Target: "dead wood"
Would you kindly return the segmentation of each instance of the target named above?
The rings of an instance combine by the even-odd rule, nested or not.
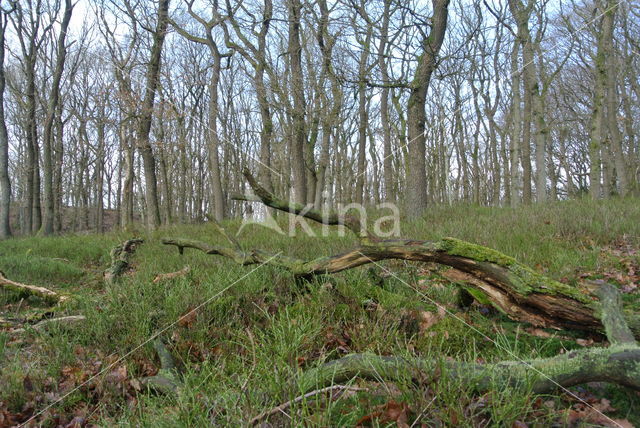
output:
[[[67,316],[55,318],[45,319],[35,324],[31,325],[27,327],[18,328],[11,330],[12,334],[24,333],[30,330],[40,331],[50,326],[55,325],[62,325],[67,326],[81,321],[85,321],[87,317],[80,315],[74,315],[72,316]]]
[[[111,265],[108,269],[104,271],[104,279],[107,284],[114,284],[120,276],[129,269],[130,263],[130,259],[134,253],[138,245],[142,244],[144,241],[138,238],[134,239],[128,240],[114,247],[110,252],[111,260]]]
[[[305,373],[301,380],[302,391],[349,379],[355,376],[391,379],[400,377],[423,378],[438,372],[438,364],[443,364],[449,374],[474,383],[482,390],[496,384],[518,386],[530,383],[537,393],[592,381],[609,381],[640,390],[640,350],[634,341],[640,334],[640,318],[637,314],[623,311],[617,289],[607,284],[588,284],[576,287],[561,283],[538,273],[511,257],[489,248],[452,238],[432,242],[406,239],[380,240],[370,235],[365,226],[352,217],[330,216],[278,198],[260,186],[246,170],[245,175],[256,196],[239,197],[244,200],[258,200],[270,207],[326,224],[341,225],[354,232],[360,240],[360,246],[341,254],[309,260],[267,253],[261,250],[244,250],[237,244],[233,248],[180,238],[162,239],[163,244],[176,246],[181,254],[185,248],[193,248],[209,254],[225,256],[242,265],[267,264],[282,267],[301,279],[318,275],[331,274],[363,265],[393,259],[436,263],[454,268],[447,273],[449,280],[459,285],[480,302],[491,305],[514,320],[548,328],[586,331],[606,336],[613,346],[609,348],[591,348],[551,358],[526,361],[509,361],[484,365],[460,362],[440,362],[428,360],[358,354],[336,360]]]
[[[174,279],[178,277],[184,276],[190,272],[190,268],[189,266],[185,266],[184,268],[174,272],[159,274],[154,278],[153,283],[158,283],[167,280]]]
[[[142,384],[150,390],[158,394],[171,395],[176,393],[181,383],[180,376],[173,357],[166,347],[161,339],[157,338],[154,342],[154,348],[160,360],[161,368],[155,376],[146,377],[140,380]]]
[[[49,289],[43,287],[16,282],[8,279],[3,272],[0,271],[0,286],[8,290],[16,293],[36,296],[51,304],[61,303],[68,299],[68,296],[61,295]]]
[[[606,315],[602,317],[607,338],[613,345],[607,348],[591,348],[575,351],[549,358],[501,362],[492,364],[483,364],[454,361],[417,358],[413,359],[365,354],[355,354],[329,362],[304,373],[299,382],[303,391],[334,383],[344,382],[356,377],[378,380],[396,380],[409,379],[420,382],[431,382],[444,375],[461,380],[468,385],[474,385],[479,392],[505,387],[522,388],[530,387],[534,393],[548,393],[558,389],[591,382],[607,382],[619,384],[640,391],[640,350],[623,317],[617,288],[605,283],[598,291],[602,296],[602,310]]]

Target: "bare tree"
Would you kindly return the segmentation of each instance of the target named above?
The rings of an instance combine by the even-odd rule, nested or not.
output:
[[[143,160],[144,168],[146,192],[145,196],[149,227],[157,228],[161,222],[157,190],[156,163],[149,137],[153,118],[153,109],[159,78],[163,46],[168,26],[168,12],[170,0],[159,0],[157,12],[157,21],[155,30],[153,34],[153,43],[147,68],[145,94],[140,113],[139,126],[137,137],[137,145]]]
[[[55,201],[53,177],[53,154],[54,136],[53,132],[54,122],[58,104],[60,99],[60,86],[66,60],[67,48],[65,44],[67,33],[73,10],[73,6],[71,0],[65,0],[65,4],[63,16],[58,36],[57,45],[57,54],[54,72],[52,78],[52,84],[47,105],[43,136],[43,168],[44,190],[44,211],[43,222],[40,231],[42,235],[51,235],[54,230],[54,205]]]
[[[8,14],[12,12],[15,7],[15,3],[11,3],[9,9],[0,8],[0,239],[5,239],[11,236],[10,217],[11,193],[11,183],[8,170],[9,144],[4,104],[5,102],[5,88],[6,84],[5,69],[5,35],[8,22]]]
[[[426,176],[426,152],[425,125],[426,118],[425,107],[427,92],[432,74],[437,64],[438,54],[444,38],[447,25],[449,0],[432,0],[433,13],[431,29],[429,35],[425,37],[422,43],[422,50],[414,76],[410,86],[410,94],[407,105],[409,149],[409,169],[407,179],[407,196],[408,214],[412,217],[419,217],[427,207],[427,194],[425,182]]]

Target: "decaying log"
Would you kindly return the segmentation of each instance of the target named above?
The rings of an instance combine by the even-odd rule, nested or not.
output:
[[[301,377],[299,385],[301,391],[306,391],[326,385],[348,381],[355,377],[385,381],[411,380],[422,382],[434,381],[440,376],[457,379],[481,392],[507,387],[520,388],[531,387],[534,393],[548,393],[558,389],[591,382],[610,382],[626,386],[640,391],[640,348],[632,345],[619,345],[606,348],[590,348],[571,352],[550,358],[516,361],[504,361],[493,364],[483,364],[422,359],[418,358],[411,359],[389,356],[380,356],[369,354],[353,354],[306,371]]]
[[[241,265],[266,264],[282,267],[301,279],[335,273],[370,263],[393,259],[435,263],[453,268],[446,273],[449,280],[460,285],[479,301],[490,304],[514,320],[542,327],[593,332],[606,336],[612,345],[608,348],[592,348],[544,359],[525,361],[508,361],[492,364],[448,362],[357,354],[331,362],[306,372],[299,381],[303,391],[346,380],[355,376],[391,379],[402,377],[425,379],[444,368],[448,374],[472,383],[482,390],[496,384],[516,386],[530,384],[536,392],[547,392],[560,386],[564,387],[592,381],[609,381],[640,390],[640,351],[634,337],[640,337],[640,316],[631,312],[623,312],[617,289],[607,284],[588,284],[576,287],[561,283],[538,273],[513,258],[492,249],[453,238],[445,238],[434,242],[404,239],[380,240],[370,235],[365,226],[351,217],[329,216],[277,198],[258,184],[251,174],[244,172],[256,196],[239,197],[243,200],[258,200],[275,209],[302,216],[321,223],[342,225],[354,232],[360,240],[360,246],[341,254],[314,259],[309,261],[282,255],[273,255],[260,250],[244,250],[237,244],[232,248],[179,238],[163,239],[163,244],[176,246],[181,254],[185,248],[193,248],[209,254],[228,257]]]
[[[541,327],[604,333],[602,320],[603,312],[597,286],[586,285],[580,288],[561,283],[538,273],[513,258],[492,249],[453,238],[446,238],[434,242],[404,239],[380,240],[371,237],[365,226],[353,217],[344,217],[306,210],[302,205],[281,200],[258,184],[249,171],[244,171],[245,175],[257,198],[269,207],[305,217],[320,223],[344,225],[362,240],[359,246],[342,254],[314,259],[309,261],[283,255],[274,255],[261,250],[242,250],[238,244],[232,247],[212,245],[200,241],[177,238],[166,238],[162,240],[163,244],[177,246],[181,254],[185,248],[197,249],[208,254],[225,256],[242,265],[267,264],[281,267],[291,272],[295,276],[305,278],[323,274],[331,274],[363,265],[393,259],[427,262],[449,266],[455,269],[446,274],[449,279],[461,285],[478,300],[491,305],[514,320]],[[640,317],[633,313],[625,313],[624,317],[636,337],[640,337]]]
[[[68,296],[62,295],[43,287],[16,282],[8,279],[3,272],[0,271],[0,286],[8,290],[21,294],[34,295],[42,299],[51,304],[61,303],[68,299]]]
[[[113,248],[110,253],[112,263],[108,269],[103,272],[104,279],[107,284],[113,284],[122,274],[128,270],[130,263],[130,258],[134,253],[138,245],[142,244],[144,241],[138,238],[134,239],[128,240],[114,247]]]
[[[596,290],[592,287],[577,288],[548,278],[498,251],[452,238],[447,238],[433,242],[400,239],[380,241],[363,245],[342,254],[307,261],[283,255],[273,255],[260,250],[243,251],[233,248],[211,245],[200,241],[167,238],[162,240],[164,244],[177,246],[181,251],[185,248],[197,249],[208,254],[225,256],[242,265],[265,263],[283,268],[300,277],[309,277],[321,274],[331,274],[370,263],[391,259],[432,262],[453,267],[457,273],[447,275],[462,284],[478,298],[489,303],[512,319],[541,327],[604,333],[601,317],[603,312]],[[635,335],[640,336],[640,322],[636,314],[628,313],[624,316],[630,324]]]

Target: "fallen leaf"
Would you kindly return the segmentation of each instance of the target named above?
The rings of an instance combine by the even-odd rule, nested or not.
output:
[[[408,414],[409,408],[407,404],[403,402],[399,403],[393,400],[392,400],[381,406],[378,406],[374,412],[361,418],[361,419],[356,422],[356,426],[374,426],[373,421],[377,420],[382,423],[396,422],[396,425],[401,428],[408,428]]]

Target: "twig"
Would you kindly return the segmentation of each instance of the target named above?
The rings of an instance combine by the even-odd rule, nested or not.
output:
[[[250,425],[255,425],[259,422],[277,413],[283,412],[294,404],[298,403],[308,398],[328,392],[339,391],[351,391],[355,392],[360,391],[365,391],[368,389],[342,385],[334,385],[309,392],[303,395],[297,397],[255,417],[250,421]]]

